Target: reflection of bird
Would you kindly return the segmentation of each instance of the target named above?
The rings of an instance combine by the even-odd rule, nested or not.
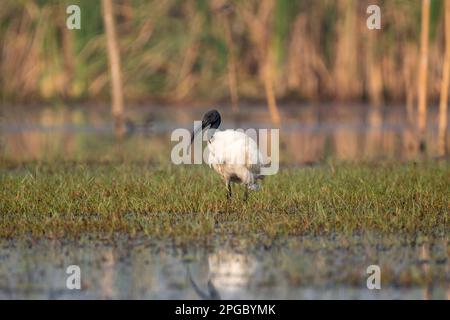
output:
[[[198,295],[201,298],[207,300],[219,300],[221,299],[219,293],[212,282],[208,275],[208,279],[206,284],[206,288],[202,288],[197,284],[195,279],[193,277],[190,269],[188,265],[187,270],[187,272],[189,280],[195,291]]]
[[[232,291],[239,290],[247,286],[252,276],[256,269],[256,262],[252,256],[234,252],[231,250],[218,249],[208,256],[209,268],[214,276],[214,282],[217,287]]]
[[[257,146],[256,142],[249,136],[245,133],[233,130],[226,130],[214,132],[208,137],[208,163],[216,172],[220,174],[226,183],[227,191],[227,199],[231,198],[231,182],[240,183],[246,185],[245,200],[248,196],[248,189],[254,190],[258,190],[260,185],[256,184],[256,179],[261,179],[260,171],[263,165],[263,157]],[[191,142],[194,141],[195,135],[199,132],[207,128],[214,129],[218,129],[221,122],[221,117],[218,111],[212,110],[206,113],[203,118],[201,127],[195,129],[192,135]]]

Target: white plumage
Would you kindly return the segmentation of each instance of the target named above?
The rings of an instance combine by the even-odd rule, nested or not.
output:
[[[255,190],[259,189],[259,185],[255,181],[262,178],[260,171],[264,164],[263,156],[259,150],[256,142],[248,135],[240,131],[230,130],[220,131],[216,130],[208,141],[208,163],[224,180],[228,191],[227,196],[231,198],[231,182],[240,183],[246,185],[245,199],[248,195],[248,189]],[[202,129],[209,127],[215,129],[220,125],[221,119],[220,115],[215,109],[206,113],[202,122]]]
[[[215,133],[208,143],[208,163],[217,172],[222,176],[226,183],[233,182],[241,183],[251,188],[255,188],[255,182],[260,176],[260,169],[263,163],[262,155],[257,146],[256,142],[249,136],[242,132],[230,130],[220,131]]]

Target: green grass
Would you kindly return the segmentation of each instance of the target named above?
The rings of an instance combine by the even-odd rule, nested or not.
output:
[[[225,188],[218,176],[209,168],[202,166],[176,166],[154,167],[143,164],[59,163],[1,164],[0,197],[0,237],[28,236],[57,238],[100,235],[107,238],[120,233],[133,237],[142,234],[157,239],[173,239],[177,241],[203,240],[240,235],[252,239],[272,239],[293,235],[313,235],[337,233],[355,233],[373,231],[382,233],[429,234],[449,231],[450,201],[450,172],[448,163],[431,162],[416,164],[329,164],[313,168],[281,170],[278,175],[266,177],[260,191],[252,192],[248,201],[243,203],[243,187],[234,185],[234,199],[227,203],[225,196]]]

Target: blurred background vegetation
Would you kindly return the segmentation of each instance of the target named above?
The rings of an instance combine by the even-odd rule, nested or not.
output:
[[[6,155],[23,154],[38,158],[48,153],[47,141],[61,135],[57,146],[69,147],[71,137],[87,131],[89,144],[93,132],[111,133],[111,122],[119,139],[130,133],[166,131],[200,118],[205,110],[194,111],[195,107],[218,106],[228,124],[234,127],[276,126],[282,129],[281,140],[291,139],[292,143],[282,143],[286,148],[303,156],[301,162],[323,159],[326,154],[343,155],[349,159],[372,154],[397,157],[397,149],[413,157],[424,153],[426,144],[430,145],[430,155],[442,157],[448,152],[448,90],[450,79],[450,0],[167,0],[155,1],[133,0],[3,0],[0,15],[0,81],[1,123],[4,135],[0,145]],[[74,4],[81,8],[81,30],[70,30],[66,27],[67,7]],[[381,30],[369,30],[366,24],[368,6],[374,4],[381,8]],[[43,109],[29,108],[30,103]],[[94,114],[93,110],[104,110]]]
[[[263,75],[265,66],[271,69],[276,98],[299,101],[364,101],[376,103],[413,100],[415,96],[420,36],[421,1],[415,0],[362,1],[352,0],[293,1],[289,0],[236,1],[214,0],[166,0],[162,1],[116,0],[114,4],[117,34],[121,57],[125,101],[159,101],[173,103],[191,101],[215,101],[229,99],[229,71],[236,80],[236,95],[243,100],[265,99]],[[7,0],[2,2],[0,17],[0,90],[3,102],[30,102],[56,100],[107,100],[109,95],[109,81],[106,42],[100,1]],[[428,98],[438,101],[444,54],[444,0],[432,0],[430,12]],[[370,30],[366,27],[367,7],[371,4],[378,4],[382,9],[382,30]],[[67,16],[65,10],[70,3],[81,7],[81,30],[68,30],[65,24]]]

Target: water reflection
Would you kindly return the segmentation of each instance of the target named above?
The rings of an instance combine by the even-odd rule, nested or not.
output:
[[[194,290],[200,299],[216,300],[220,300],[220,295],[211,279],[211,270],[208,255],[202,254],[200,258],[197,260],[186,264],[186,268],[188,279]]]
[[[410,159],[416,156],[414,133],[406,122],[406,112],[400,107],[371,108],[366,106],[323,106],[287,106],[283,109],[283,122],[280,133],[282,151],[280,160],[284,164],[300,164],[316,162],[330,156],[344,160],[361,159],[395,158]],[[107,108],[13,108],[3,107],[2,112],[2,155],[12,159],[40,159],[48,157],[79,159],[87,158],[100,160],[114,156],[114,140],[112,134],[112,126]],[[156,108],[133,108],[128,111],[128,136],[124,148],[125,158],[140,160],[149,160],[167,162],[170,157],[170,132],[177,127],[191,128],[193,119],[201,119],[204,108]],[[224,128],[271,128],[270,122],[264,108],[249,107],[238,117],[224,110]],[[430,112],[427,138],[431,155],[435,151],[437,118],[435,108],[431,108]]]
[[[253,256],[240,253],[236,253],[231,250],[219,249],[211,253],[202,252],[195,257],[195,259],[185,263],[188,280],[194,291],[200,299],[211,299],[216,300],[221,299],[221,295],[220,291],[227,296],[232,296],[248,286],[251,278],[254,274],[257,263]]]
[[[269,250],[255,246],[234,248],[227,245],[218,245],[213,248],[186,247],[178,248],[169,243],[159,242],[144,244],[126,239],[118,240],[113,244],[93,241],[54,241],[42,240],[37,242],[0,240],[0,299],[20,298],[29,299],[202,299],[348,299],[447,299],[449,285],[448,272],[449,265],[448,244],[443,237],[421,241],[404,242],[404,237],[343,237],[312,237],[292,238],[282,245],[277,245]],[[366,285],[366,267],[372,264],[380,265],[382,272],[382,290],[367,290]],[[66,268],[71,264],[80,265],[82,290],[70,290],[66,288]]]
[[[115,273],[114,275],[115,267],[115,260],[113,250],[112,248],[106,248],[102,254],[101,263],[101,268],[100,266],[101,271],[100,282],[100,299],[112,299],[115,295]]]

